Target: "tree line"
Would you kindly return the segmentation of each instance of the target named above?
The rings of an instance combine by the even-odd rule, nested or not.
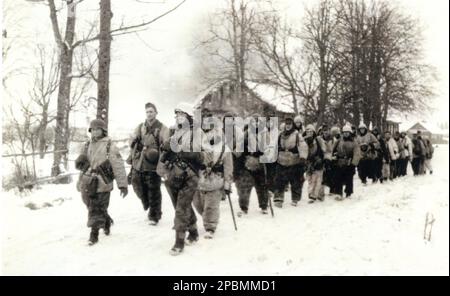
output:
[[[337,124],[343,125],[346,121],[356,125],[362,122],[383,128],[390,114],[421,112],[428,110],[428,104],[435,94],[432,87],[436,79],[434,67],[424,62],[422,29],[419,20],[408,14],[393,1],[379,0],[320,0],[308,6],[295,19],[284,17],[286,12],[276,8],[273,1],[226,0],[226,5],[208,18],[207,29],[196,37],[195,47],[204,83],[213,83],[225,78],[237,80],[241,87],[247,81],[269,84],[289,94],[293,113],[304,115],[306,122]]]

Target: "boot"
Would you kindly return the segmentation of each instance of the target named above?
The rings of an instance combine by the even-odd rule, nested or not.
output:
[[[92,227],[91,229],[90,236],[88,244],[91,245],[93,245],[97,243],[98,242],[99,230],[100,229],[96,228]]]
[[[188,236],[186,240],[186,244],[188,245],[192,245],[196,243],[199,239],[199,234],[197,229],[192,229],[194,230],[190,230]]]
[[[248,213],[248,209],[246,208],[241,208],[241,210],[237,212],[237,216],[239,217],[243,217],[242,216],[247,214]]]
[[[310,195],[309,198],[309,199],[308,203],[312,204],[313,203],[316,201],[316,198]]]
[[[212,230],[207,230],[206,234],[204,236],[205,239],[213,239],[214,237],[214,231]]]
[[[283,202],[281,201],[274,201],[274,206],[280,208],[282,208],[283,204]]]
[[[108,236],[109,234],[110,236],[110,229],[112,224],[114,223],[112,219],[109,217],[105,223],[104,234]]]
[[[184,248],[185,232],[183,231],[177,231],[176,234],[176,238],[174,246],[172,247],[170,251],[170,255],[175,256],[176,256],[182,253]]]

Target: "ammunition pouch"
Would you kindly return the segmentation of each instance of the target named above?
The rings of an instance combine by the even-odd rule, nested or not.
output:
[[[109,184],[109,183],[113,182],[114,178],[114,174],[112,166],[108,158],[107,160],[103,161],[96,169],[98,173],[102,178],[105,184]]]
[[[86,196],[90,198],[95,198],[97,192],[98,186],[98,176],[95,174],[82,174],[80,180],[80,190],[82,194],[82,195]]]
[[[185,162],[180,161],[176,161],[171,164],[171,168],[168,175],[167,180],[168,185],[173,188],[178,189],[182,188],[187,178],[188,174],[187,172],[188,166]]]

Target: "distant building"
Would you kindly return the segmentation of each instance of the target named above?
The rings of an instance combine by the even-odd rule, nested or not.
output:
[[[237,94],[237,82],[230,80],[224,80],[213,85],[201,93],[198,97],[194,107],[196,109],[202,109],[206,108],[214,114],[221,116],[228,112],[242,117],[246,117],[255,113],[263,114],[269,110],[273,112],[278,117],[282,119],[288,115],[294,114],[290,96],[286,93],[272,86],[247,82],[243,88],[241,98]]]
[[[429,139],[435,144],[439,144],[448,143],[444,138],[446,134],[447,133],[440,128],[430,123],[426,122],[418,122],[411,124],[410,122],[409,126],[410,127],[406,129],[407,133],[411,136],[419,131],[421,131],[422,136]]]
[[[386,120],[382,128],[383,131],[387,131],[391,132],[391,134],[395,133],[400,131],[400,122],[395,121],[391,120]]]

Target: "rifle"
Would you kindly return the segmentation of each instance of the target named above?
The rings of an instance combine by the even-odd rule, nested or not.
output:
[[[229,193],[226,193],[227,196],[229,201],[231,211],[234,225],[236,232],[237,230],[237,226],[236,222],[233,208],[231,200],[230,195]]]
[[[271,214],[272,217],[274,217],[274,213],[272,204],[271,199],[269,195],[267,185],[268,185],[267,178],[267,169],[266,164],[263,164],[264,172],[265,181],[266,193],[268,196],[268,201]]]

